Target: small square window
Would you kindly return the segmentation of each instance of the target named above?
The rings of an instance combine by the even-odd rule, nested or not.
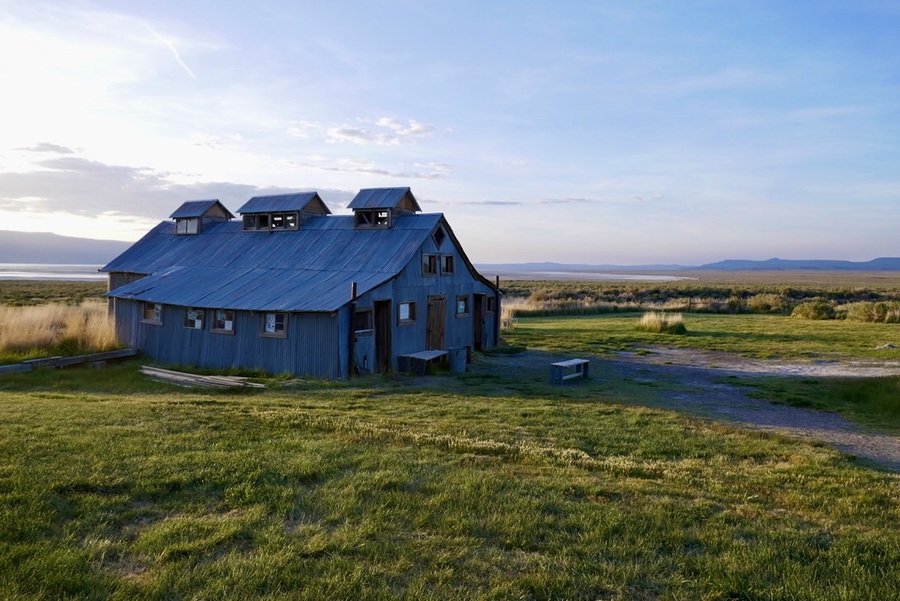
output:
[[[436,275],[438,272],[438,265],[437,256],[432,254],[424,254],[422,262],[422,271],[423,275]]]
[[[398,321],[400,325],[407,325],[415,323],[416,319],[416,307],[415,302],[400,302],[398,305]]]
[[[176,219],[176,235],[191,235],[199,233],[199,218],[193,217],[195,218],[186,218]]]
[[[266,313],[263,315],[262,334],[265,337],[286,337],[286,313]]]
[[[496,309],[495,307],[496,303],[495,297],[491,296],[487,296],[485,300],[486,300],[486,313],[494,313]]]
[[[450,275],[454,273],[454,269],[455,263],[453,255],[441,255],[440,259],[441,265],[441,275]]]
[[[373,311],[370,309],[363,309],[355,312],[354,319],[354,332],[369,331],[374,330],[374,322]]]
[[[469,314],[469,295],[461,295],[457,297],[457,304],[456,313],[457,317],[465,316]]]
[[[203,324],[205,316],[205,309],[187,308],[185,315],[185,321],[184,326],[189,329],[194,329],[199,330],[203,329]]]
[[[214,315],[214,319],[212,327],[212,332],[221,333],[233,334],[235,325],[235,312],[231,310],[221,310],[217,309]]]
[[[158,303],[143,303],[143,309],[142,322],[149,323],[156,325],[162,325],[162,305]]]

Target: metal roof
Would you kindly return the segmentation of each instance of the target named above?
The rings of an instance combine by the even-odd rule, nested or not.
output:
[[[317,192],[312,192],[296,193],[265,196],[256,196],[247,201],[237,212],[241,214],[292,211],[302,211],[308,204],[316,199],[325,206]],[[326,206],[325,210],[330,213]]]
[[[393,208],[397,207],[404,198],[408,196],[416,212],[421,210],[409,187],[400,187],[398,188],[383,188],[361,189],[347,207],[351,209],[370,209]]]
[[[261,232],[242,231],[242,224],[234,220],[209,223],[200,234],[189,236],[175,236],[173,222],[162,222],[100,271],[106,272],[128,272],[152,275],[111,291],[108,296],[187,306],[256,310],[315,311],[334,311],[350,301],[350,282],[357,282],[359,295],[396,276],[412,260],[439,222],[449,231],[449,227],[441,214],[398,215],[390,229],[355,229],[353,216],[320,216],[311,218],[295,231]]]
[[[235,217],[221,203],[218,199],[203,200],[189,201],[184,203],[169,216],[173,219],[182,218],[202,217],[212,208],[218,204],[229,219]]]

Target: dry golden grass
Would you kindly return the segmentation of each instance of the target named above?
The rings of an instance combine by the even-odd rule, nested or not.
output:
[[[687,333],[683,321],[683,315],[680,313],[671,313],[651,311],[642,315],[639,324],[638,329],[642,331],[658,333],[681,334]]]
[[[114,323],[108,314],[105,302],[87,301],[78,306],[57,304],[21,307],[0,305],[0,352],[20,353],[38,349],[46,349],[69,350],[75,352],[99,352],[120,347],[115,335]]]

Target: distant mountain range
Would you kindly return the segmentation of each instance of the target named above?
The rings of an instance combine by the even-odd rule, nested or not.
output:
[[[664,272],[685,271],[741,271],[764,270],[809,270],[832,271],[900,271],[900,257],[884,257],[862,262],[839,260],[787,260],[775,258],[766,260],[752,260],[734,259],[694,266],[675,264],[620,265],[604,264],[594,265],[584,264],[534,263],[477,264],[479,271],[494,273],[511,272],[515,273],[546,272],[620,272],[624,271],[633,272],[660,271]]]
[[[694,266],[675,264],[617,265],[607,264],[566,264],[551,262],[477,264],[479,271],[490,273],[529,272],[564,272],[568,273],[589,272],[593,273],[614,272],[668,272],[702,270],[731,271],[776,270],[900,271],[900,257],[885,257],[863,262],[839,260],[787,260],[775,258],[761,261],[734,259]],[[49,233],[32,233],[8,231],[0,231],[0,263],[75,264],[104,265],[131,246],[131,242],[100,240],[61,236]]]
[[[131,246],[131,242],[99,240],[62,236],[50,233],[38,233],[7,231],[0,231],[0,263],[72,264],[104,265]]]

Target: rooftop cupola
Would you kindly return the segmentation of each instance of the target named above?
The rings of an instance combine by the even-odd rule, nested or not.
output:
[[[392,227],[394,217],[402,215],[409,215],[422,211],[409,187],[401,188],[376,188],[360,190],[348,206],[354,212],[354,224],[357,229],[386,229]]]
[[[242,206],[238,211],[242,216],[244,231],[268,231],[297,230],[305,220],[313,217],[329,215],[331,212],[321,199],[317,192],[298,193],[253,197]]]
[[[170,217],[175,220],[175,234],[180,235],[191,235],[201,233],[204,224],[213,221],[226,221],[234,218],[233,214],[217,199],[206,200],[188,201],[182,204]]]

